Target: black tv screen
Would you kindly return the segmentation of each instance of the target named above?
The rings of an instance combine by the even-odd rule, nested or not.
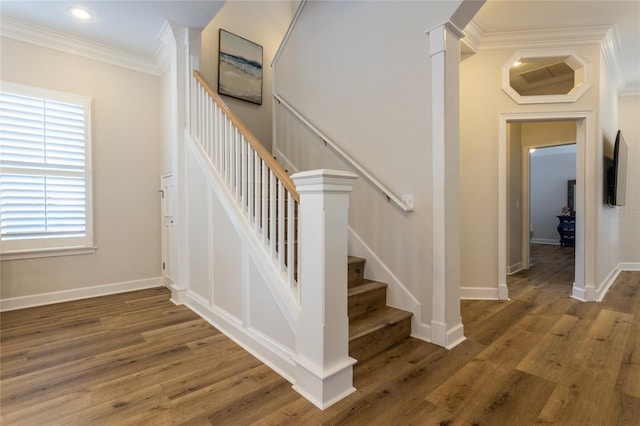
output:
[[[628,149],[620,130],[618,130],[614,146],[613,160],[610,164],[607,171],[607,186],[608,204],[611,206],[625,206],[626,190],[627,158],[628,154]]]

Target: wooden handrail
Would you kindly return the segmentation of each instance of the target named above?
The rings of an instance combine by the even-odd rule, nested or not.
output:
[[[293,181],[281,165],[275,160],[271,154],[258,139],[230,109],[226,105],[208,83],[199,71],[195,70],[194,75],[196,79],[202,86],[212,99],[226,115],[257,153],[276,177],[293,197],[296,202],[300,203],[300,197]]]

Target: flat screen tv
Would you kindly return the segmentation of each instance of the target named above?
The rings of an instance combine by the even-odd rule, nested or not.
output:
[[[613,161],[610,162],[607,170],[607,203],[611,206],[625,206],[627,163],[628,149],[620,130],[618,130],[616,137],[614,146]]]

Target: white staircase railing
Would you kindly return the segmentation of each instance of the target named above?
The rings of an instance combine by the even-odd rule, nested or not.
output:
[[[297,224],[297,214],[300,197],[293,182],[286,172],[242,122],[235,117],[199,72],[195,71],[195,82],[192,86],[191,101],[191,132],[193,137],[205,152],[212,166],[239,204],[244,215],[288,284],[295,297],[299,301],[300,291],[298,283],[299,251]]]

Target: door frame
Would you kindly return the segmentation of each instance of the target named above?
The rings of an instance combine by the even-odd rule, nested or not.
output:
[[[583,301],[596,301],[597,294],[594,284],[597,205],[596,152],[593,109],[574,111],[499,113],[498,174],[498,293],[500,300],[507,300],[509,296],[507,284],[507,169],[507,123],[543,121],[576,121],[576,211],[575,275],[571,297]]]
[[[524,147],[521,158],[521,165],[522,209],[521,213],[522,235],[522,245],[521,249],[522,261],[522,269],[528,269],[531,267],[530,250],[530,235],[531,213],[531,204],[530,200],[531,194],[531,149],[542,149],[552,147],[571,145],[577,145],[575,140],[570,142],[559,142],[552,144],[535,145]],[[577,151],[575,161],[577,166]]]

